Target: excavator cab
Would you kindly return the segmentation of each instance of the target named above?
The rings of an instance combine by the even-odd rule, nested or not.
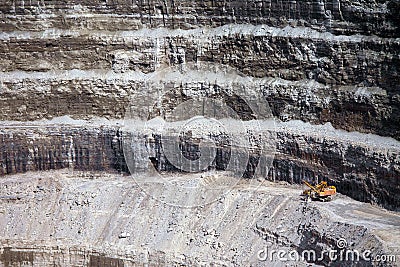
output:
[[[312,199],[313,200],[318,200],[323,201],[323,202],[332,200],[334,195],[336,195],[336,187],[334,186],[328,186],[327,182],[326,181],[322,181],[322,182],[314,186],[309,183],[308,182],[303,180],[303,183],[309,187],[310,189],[305,190],[304,189],[303,194],[307,199],[308,200]]]

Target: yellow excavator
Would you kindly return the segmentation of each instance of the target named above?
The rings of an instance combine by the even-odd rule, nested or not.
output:
[[[328,185],[326,181],[322,181],[322,182],[314,186],[309,183],[308,182],[303,180],[303,183],[309,187],[310,189],[303,191],[303,195],[306,196],[307,201],[308,200],[318,200],[323,201],[323,202],[332,200],[334,195],[336,195],[336,187],[334,186],[328,186]]]

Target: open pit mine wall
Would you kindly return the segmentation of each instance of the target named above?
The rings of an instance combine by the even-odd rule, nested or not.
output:
[[[2,103],[0,110],[0,120],[11,120],[24,121],[46,119],[67,115],[76,118],[88,119],[94,116],[110,119],[124,119],[126,108],[130,106],[131,96],[143,90],[144,86],[143,78],[134,79],[139,73],[132,73],[118,74],[99,71],[68,71],[64,72],[26,73],[7,73],[0,77],[0,99]],[[273,115],[282,121],[295,120],[300,120],[317,124],[331,123],[334,127],[347,130],[378,134],[384,136],[390,136],[400,140],[400,96],[398,91],[393,97],[385,90],[379,87],[357,86],[358,85],[333,87],[309,80],[290,81],[279,78],[254,79],[254,83],[266,97]],[[184,91],[191,90],[206,90],[213,87],[215,83],[200,81],[177,83],[165,81],[173,88],[180,88]]]
[[[398,28],[400,4],[395,0],[390,1],[378,0],[367,1],[327,0],[300,1],[274,0],[245,0],[202,1],[182,0],[178,1],[170,0],[157,1],[151,0],[84,0],[67,0],[63,1],[53,0],[48,1],[38,0],[14,0],[6,1],[2,0],[0,6],[0,12],[8,15],[1,23],[2,28],[9,31],[30,29],[37,30],[52,28],[79,28],[115,30],[128,29],[139,29],[143,23],[149,27],[190,28],[197,26],[219,26],[230,23],[241,23],[264,24],[275,26],[282,26],[291,22],[306,26],[314,26],[332,31],[336,34],[374,34],[382,36],[389,36],[398,35]],[[108,23],[107,19],[101,16],[110,13],[117,16],[115,23]],[[87,13],[97,15],[97,18],[92,16],[88,17],[79,16]],[[24,17],[31,19],[20,20]]]
[[[273,115],[283,121],[298,120],[319,124],[330,122],[335,128],[392,137],[400,141],[400,103],[399,70],[400,62],[399,1],[240,1],[32,1],[0,1],[0,72],[0,120],[29,121],[68,115],[76,119],[87,119],[94,116],[115,119],[123,118],[131,93],[142,89],[142,74],[159,70],[163,64],[174,65],[189,62],[212,62],[226,64],[239,70],[250,77],[265,79],[259,84],[271,107]],[[350,143],[344,140],[290,133],[283,131],[278,133],[279,140],[278,151],[270,179],[294,182],[311,176],[332,177],[330,181],[338,186],[340,191],[356,199],[377,203],[390,208],[399,204],[399,172],[398,154],[367,145]],[[2,129],[1,149],[2,174],[44,169],[70,167],[87,170],[115,170],[126,171],[118,128],[88,129],[56,126],[52,128],[37,129],[31,128]],[[183,88],[198,85],[182,84]]]
[[[178,1],[100,1],[2,1],[0,25],[3,32],[0,36],[0,70],[12,78],[0,81],[1,120],[30,120],[81,112],[83,108],[88,109],[95,115],[120,118],[124,112],[114,111],[114,104],[124,105],[123,96],[114,96],[123,101],[106,100],[109,96],[100,95],[97,90],[108,91],[107,86],[122,86],[89,77],[80,81],[64,79],[64,73],[51,74],[52,70],[67,71],[103,69],[125,74],[131,71],[151,73],[164,66],[190,62],[211,62],[229,65],[252,77],[271,77],[281,81],[265,88],[274,115],[282,120],[298,119],[318,124],[330,121],[334,127],[354,131],[390,136],[400,140],[400,90],[399,86],[400,42],[398,31],[399,1]],[[326,17],[329,12],[332,28],[326,27]],[[93,75],[82,71],[82,78]],[[133,89],[140,88],[139,84],[132,84]],[[60,76],[48,80],[49,75]],[[124,91],[129,92],[130,88],[126,85]],[[165,28],[154,28],[165,24]]]
[[[302,179],[312,180],[318,178],[319,180],[328,179],[329,183],[336,185],[341,193],[348,195],[357,200],[379,204],[390,209],[397,209],[400,202],[399,182],[400,172],[398,168],[398,151],[385,150],[378,147],[370,147],[343,141],[315,136],[308,136],[278,130],[277,135],[278,139],[277,150],[272,168],[267,179],[275,181],[286,181],[290,183],[301,183]],[[33,127],[10,128],[0,130],[1,149],[0,160],[0,175],[33,171],[67,168],[78,170],[103,171],[119,171],[127,173],[128,169],[124,158],[122,134],[120,127],[112,126],[99,128],[80,126],[49,126],[41,128]],[[160,151],[160,144],[156,140],[154,146],[154,160],[156,168],[162,171],[174,169]],[[229,160],[229,153],[218,153],[215,160],[217,169]],[[251,172],[257,161],[250,159],[247,169]]]

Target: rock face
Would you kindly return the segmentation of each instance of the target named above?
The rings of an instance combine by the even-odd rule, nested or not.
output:
[[[279,124],[277,128],[277,150],[273,167],[266,178],[272,181],[285,181],[291,183],[301,184],[303,180],[327,180],[338,188],[340,192],[360,201],[375,203],[390,209],[398,210],[399,196],[399,155],[400,147],[398,142],[388,138],[370,137],[359,134],[348,134],[333,129],[328,126],[316,127],[300,122]],[[3,141],[0,159],[3,164],[0,170],[0,174],[9,174],[67,168],[90,171],[118,171],[129,173],[123,150],[123,133],[118,126],[103,126],[102,128],[70,125],[58,126],[52,125],[34,126],[20,125],[16,128],[9,126],[0,132],[0,137]],[[162,152],[162,142],[154,135],[154,145],[150,145],[155,151],[153,156],[158,171],[178,171],[175,167],[169,163]],[[229,160],[230,154],[221,146],[215,160],[216,169],[222,169]],[[247,171],[251,173],[258,161],[250,160]],[[251,157],[257,158],[255,154]]]
[[[400,2],[396,0],[349,1],[345,0],[275,1],[263,0],[183,1],[68,0],[62,1],[15,0],[0,2],[0,184],[0,230],[0,265],[131,266],[138,264],[190,265],[213,264],[237,266],[260,263],[256,252],[270,243],[273,248],[291,248],[300,252],[312,248],[333,248],[339,234],[353,243],[352,248],[371,248],[374,253],[398,253],[387,236],[392,234],[397,241],[399,218],[375,207],[370,209],[354,200],[375,204],[395,212],[399,211],[400,195],[400,29]],[[189,65],[222,64],[244,73],[240,78],[247,97],[260,92],[268,103],[276,123],[276,151],[271,170],[263,176],[273,187],[249,196],[242,187],[225,201],[209,206],[194,215],[185,210],[178,214],[176,209],[163,206],[141,194],[139,188],[131,187],[131,181],[116,174],[129,174],[128,165],[124,156],[124,117],[132,102],[151,102],[156,92],[146,90],[156,75],[160,86],[179,92],[159,105],[167,111],[188,97],[219,87],[223,92],[237,85],[227,84],[229,74],[213,76],[199,70],[179,77],[165,66],[183,68]],[[279,181],[298,185],[303,179],[315,182],[326,180],[343,194],[336,205],[328,203],[322,208],[317,205],[300,202],[298,195],[300,188],[274,188]],[[152,158],[147,159],[161,172],[181,175],[161,152],[160,133],[155,132],[150,143]],[[237,98],[226,96],[225,101],[247,121],[253,116]],[[212,229],[191,225],[190,219],[200,225],[209,225],[207,218],[227,213],[220,225]],[[229,159],[229,153],[221,146],[212,167],[220,170]],[[335,262],[324,258],[310,263],[318,265],[353,266],[351,262]],[[252,154],[245,171],[250,178],[257,162],[257,155]],[[373,214],[385,228],[359,214]],[[144,236],[134,227],[147,222]],[[390,265],[362,261],[359,266]],[[359,208],[357,215],[346,209],[345,205]],[[193,144],[187,142],[182,150],[191,151]],[[282,262],[268,262],[270,266],[283,266]],[[101,191],[110,193],[99,196],[90,194]],[[50,176],[43,184],[38,176]],[[232,236],[226,229],[239,229]],[[151,207],[148,213],[142,210]]]
[[[397,253],[394,246],[399,239],[398,216],[371,206],[340,196],[335,203],[308,203],[301,201],[297,189],[280,186],[264,186],[256,190],[237,186],[218,201],[202,208],[184,209],[164,204],[145,194],[129,177],[102,173],[58,171],[28,173],[23,175],[5,177],[1,182],[0,195],[10,197],[0,199],[0,226],[1,240],[0,261],[3,265],[32,266],[52,266],[56,264],[63,266],[135,266],[144,264],[163,265],[202,265],[211,263],[223,266],[240,266],[248,264],[254,266],[283,266],[277,255],[266,252],[280,249],[301,256],[303,252],[313,249],[319,259],[309,261],[321,266],[351,266],[351,259],[337,262],[320,252],[335,248],[338,237],[348,240],[350,250],[371,250],[371,256]],[[306,260],[288,260],[288,265],[309,266]],[[374,266],[362,257],[357,263],[361,266]],[[186,197],[177,190],[170,193],[178,197]],[[370,217],[361,218],[360,212],[368,212]],[[389,239],[383,234],[386,230],[392,232]]]
[[[189,62],[209,62],[231,65],[249,76],[277,78],[277,82],[264,86],[275,115],[283,120],[298,119],[318,124],[328,122],[339,128],[394,137],[399,140],[399,65],[400,42],[398,32],[398,1],[375,2],[323,1],[226,1],[222,3],[189,1],[171,2],[104,3],[48,2],[27,3],[14,1],[10,5],[2,4],[4,33],[0,37],[1,70],[10,74],[11,80],[3,80],[0,95],[6,106],[2,108],[1,119],[29,120],[44,117],[48,118],[70,114],[106,116],[120,118],[126,102],[119,91],[140,88],[140,83],[134,78],[130,85],[116,80],[111,84],[88,70],[97,69],[110,70],[119,73],[133,71],[152,73],[165,64],[173,65]],[[102,95],[90,92],[99,92],[107,89],[107,98],[114,95],[115,101],[106,101]],[[67,107],[56,108],[51,105],[58,102],[66,103]],[[51,72],[62,70],[75,79]],[[28,90],[29,98],[22,94],[17,88]],[[77,78],[75,69],[86,70]],[[97,109],[109,110],[101,115]],[[27,74],[18,71],[35,72]],[[38,72],[44,74],[39,79]],[[78,94],[81,101],[76,101]]]
[[[39,120],[45,118],[49,119],[55,117],[69,115],[77,119],[82,118],[86,119],[96,116],[111,119],[122,119],[130,100],[130,95],[141,88],[150,75],[144,75],[137,72],[132,73],[118,74],[101,71],[70,71],[62,72],[31,73],[17,72],[5,73],[2,79],[2,88],[0,92],[3,103],[0,113],[0,118],[4,120]],[[274,115],[283,121],[294,119],[320,124],[331,122],[334,127],[352,131],[371,133],[400,138],[399,106],[398,90],[391,96],[390,92],[379,87],[375,86],[370,87],[362,85],[340,86],[332,86],[309,80],[289,81],[278,78],[254,78],[254,82],[264,92]],[[202,81],[193,81],[193,83],[176,83],[170,86],[181,87],[185,90],[210,87],[214,83],[206,84]]]
[[[235,0],[213,1],[135,1],[71,1],[15,1],[2,3],[0,10],[7,17],[2,22],[2,28],[9,31],[14,30],[40,30],[52,28],[78,28],[116,30],[137,29],[144,25],[155,27],[181,28],[185,29],[200,26],[219,26],[230,23],[241,23],[264,24],[279,26],[295,23],[302,25],[331,30],[336,34],[354,34],[358,33],[373,34],[384,36],[397,36],[398,32],[399,10],[399,1],[345,1],[341,0],[283,1],[256,0],[244,1]],[[116,23],[108,23],[107,15],[111,14]],[[24,20],[20,17],[29,19]]]

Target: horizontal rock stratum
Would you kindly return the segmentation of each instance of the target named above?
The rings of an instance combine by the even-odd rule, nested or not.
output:
[[[298,121],[278,124],[277,129],[277,150],[273,166],[269,174],[266,178],[272,181],[285,181],[291,183],[301,184],[303,179],[327,179],[338,187],[340,192],[361,201],[370,202],[382,205],[390,209],[398,209],[399,197],[398,185],[399,169],[399,155],[400,147],[398,142],[390,138],[335,130],[328,125],[318,127]],[[49,122],[13,123],[3,124],[0,133],[0,137],[3,142],[0,158],[3,163],[0,174],[9,174],[67,168],[78,170],[97,171],[120,171],[124,173],[129,173],[123,150],[123,139],[124,133],[121,128],[122,121],[108,121],[108,125],[101,121],[76,121],[66,118],[59,118],[59,124]],[[163,170],[175,169],[161,153],[156,153],[157,167]],[[227,160],[222,154],[216,158],[217,162],[223,162]],[[155,150],[159,150],[162,144],[157,142]]]

